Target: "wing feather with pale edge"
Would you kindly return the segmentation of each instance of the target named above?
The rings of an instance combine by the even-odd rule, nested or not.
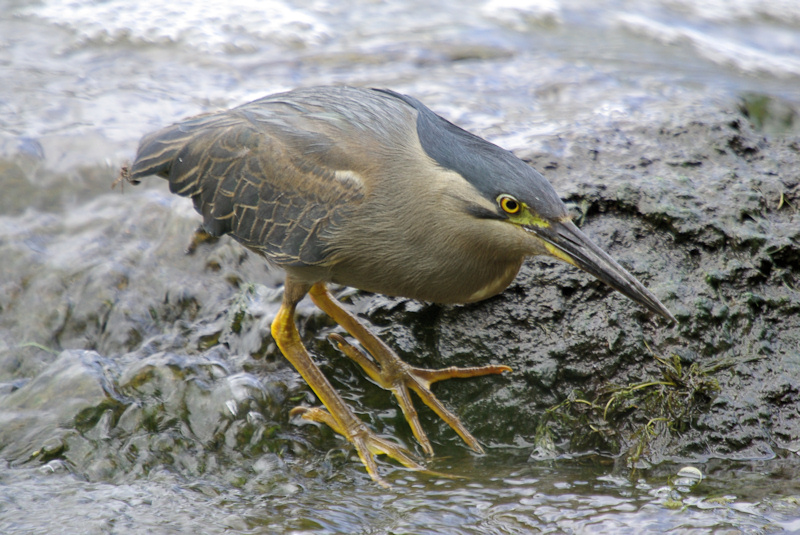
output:
[[[289,266],[320,265],[326,262],[326,233],[364,197],[363,186],[351,170],[342,168],[347,159],[329,133],[279,101],[249,105],[224,112],[194,117],[145,136],[140,144],[136,159],[130,170],[130,181],[137,182],[147,175],[157,175],[168,180],[172,192],[192,199],[196,210],[202,215],[205,229],[214,236],[229,234],[248,247],[258,251],[277,264]],[[278,113],[269,113],[270,104]]]

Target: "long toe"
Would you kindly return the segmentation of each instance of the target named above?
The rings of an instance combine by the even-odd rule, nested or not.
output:
[[[468,378],[486,375],[497,374],[512,370],[508,367],[496,365],[464,368],[450,367],[445,369],[435,370],[411,367],[406,365],[400,378],[395,380],[397,384],[392,389],[402,406],[407,403],[410,407],[408,409],[404,408],[404,413],[413,412],[417,425],[419,425],[415,410],[411,404],[406,387],[414,391],[421,399],[429,407],[459,435],[472,450],[478,453],[483,453],[483,449],[475,438],[466,428],[458,417],[441,403],[430,389],[432,383],[443,380],[457,378]]]

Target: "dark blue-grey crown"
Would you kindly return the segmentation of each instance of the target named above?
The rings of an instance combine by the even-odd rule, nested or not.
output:
[[[511,153],[453,124],[435,113],[415,98],[400,94],[390,90],[376,90],[402,100],[418,111],[417,130],[421,144],[426,153],[441,166],[458,173],[474,186],[480,193],[493,202],[499,194],[510,194],[526,204],[541,217],[548,219],[558,219],[566,215],[566,208],[549,182],[537,171]]]

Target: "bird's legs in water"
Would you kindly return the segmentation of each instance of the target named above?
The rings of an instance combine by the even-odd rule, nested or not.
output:
[[[301,414],[304,418],[325,423],[351,441],[371,477],[381,485],[386,486],[379,474],[373,455],[380,454],[388,455],[409,468],[424,471],[428,471],[412,459],[408,451],[394,443],[377,436],[355,415],[313,361],[301,341],[294,319],[295,307],[310,288],[307,284],[294,281],[287,277],[282,304],[271,326],[272,334],[280,350],[301,375],[328,410],[298,408],[293,414]]]
[[[344,338],[338,335],[331,335],[332,339],[345,354],[360,365],[372,379],[386,389],[394,393],[415,436],[425,452],[429,455],[433,455],[433,449],[428,438],[422,428],[410,397],[409,388],[415,392],[434,412],[456,431],[475,452],[483,453],[482,447],[463,425],[457,416],[447,409],[434,395],[430,389],[431,384],[445,379],[474,377],[511,371],[510,367],[499,365],[463,368],[452,367],[438,370],[415,368],[405,363],[382,341],[378,338],[357,318],[342,307],[329,292],[324,283],[317,283],[310,288],[309,294],[316,305],[361,343],[373,358],[371,359],[359,349],[346,342]],[[306,418],[325,421],[321,418],[314,418],[312,414],[306,414]]]

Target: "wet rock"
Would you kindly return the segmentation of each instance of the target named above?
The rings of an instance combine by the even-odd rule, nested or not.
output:
[[[78,427],[93,419],[98,412],[120,403],[109,376],[114,368],[114,363],[92,351],[68,350],[63,352],[39,374],[20,388],[0,398],[0,454],[7,460],[23,461],[36,457],[47,460],[57,456],[65,449],[65,440]]]
[[[167,466],[181,474],[223,471],[232,464],[243,466],[268,452],[279,454],[297,449],[294,436],[282,433],[288,418],[288,401],[301,385],[270,347],[268,320],[281,298],[274,279],[261,262],[254,262],[235,244],[225,241],[191,254],[185,253],[195,225],[191,208],[172,204],[172,196],[146,191],[135,197],[117,194],[90,200],[83,209],[58,218],[32,212],[6,219],[0,246],[0,266],[6,291],[1,295],[0,344],[0,457],[13,463],[63,461],[74,471],[93,480],[137,478]],[[243,283],[242,278],[271,285]]]

